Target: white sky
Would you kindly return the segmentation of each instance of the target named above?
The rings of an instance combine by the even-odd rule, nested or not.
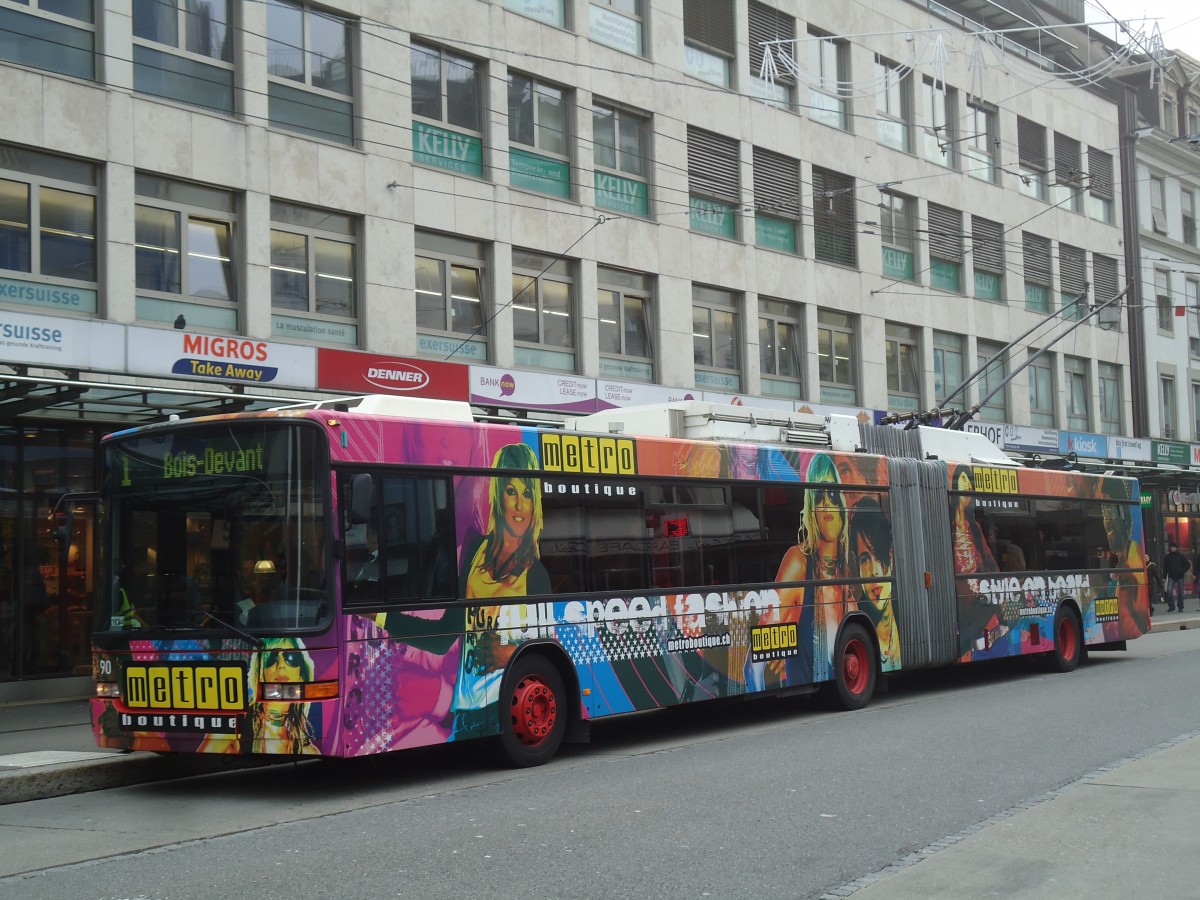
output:
[[[1088,21],[1095,23],[1108,18],[1099,8],[1101,6],[1118,19],[1129,20],[1129,27],[1135,32],[1143,28],[1149,37],[1156,22],[1161,33],[1164,46],[1169,50],[1179,50],[1196,59],[1200,59],[1200,5],[1193,0],[1101,0],[1088,0]],[[1106,34],[1113,37],[1113,29],[1101,29]],[[1121,43],[1128,42],[1122,38]]]

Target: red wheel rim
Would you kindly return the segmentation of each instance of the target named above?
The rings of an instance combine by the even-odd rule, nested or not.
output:
[[[861,640],[851,639],[846,645],[842,659],[842,671],[844,684],[851,694],[860,695],[866,690],[870,673],[867,649]]]
[[[528,675],[518,683],[513,693],[511,703],[511,720],[514,734],[521,743],[527,746],[536,746],[546,740],[553,730],[557,717],[557,701],[554,693],[544,681],[536,675]]]
[[[1065,660],[1073,660],[1078,648],[1078,636],[1073,617],[1067,616],[1060,622],[1059,636],[1060,653]]]

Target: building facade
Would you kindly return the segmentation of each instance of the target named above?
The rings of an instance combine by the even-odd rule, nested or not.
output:
[[[1128,323],[1118,298],[1124,283],[1117,105],[1106,91],[1072,77],[1052,35],[998,7],[884,0],[870,9],[769,0],[456,0],[455,5],[392,1],[0,0],[0,368],[0,438],[9,492],[0,503],[0,681],[85,673],[94,570],[94,501],[80,499],[71,540],[55,540],[49,515],[64,494],[97,488],[96,440],[106,430],[156,418],[418,386],[501,415],[546,417],[690,396],[791,410],[851,410],[864,417],[979,405],[974,424],[1016,451],[1120,460],[1132,423]],[[1185,364],[1176,387],[1195,391]]]

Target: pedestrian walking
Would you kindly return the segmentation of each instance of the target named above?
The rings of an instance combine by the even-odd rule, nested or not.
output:
[[[1163,592],[1163,580],[1156,563],[1152,560],[1148,562],[1146,569],[1149,597],[1149,607],[1152,616],[1154,605],[1162,600]]]
[[[1166,582],[1166,593],[1165,598],[1169,611],[1183,611],[1184,605],[1184,579],[1191,566],[1190,561],[1180,552],[1176,543],[1171,542],[1162,567]]]

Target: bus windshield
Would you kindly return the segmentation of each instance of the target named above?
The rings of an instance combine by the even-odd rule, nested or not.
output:
[[[330,620],[329,545],[325,539],[329,504],[329,465],[321,431],[304,423],[273,420],[219,423],[117,437],[105,444],[105,491],[108,525],[105,544],[110,587],[98,601],[97,631],[227,629],[265,632],[321,628]]]

